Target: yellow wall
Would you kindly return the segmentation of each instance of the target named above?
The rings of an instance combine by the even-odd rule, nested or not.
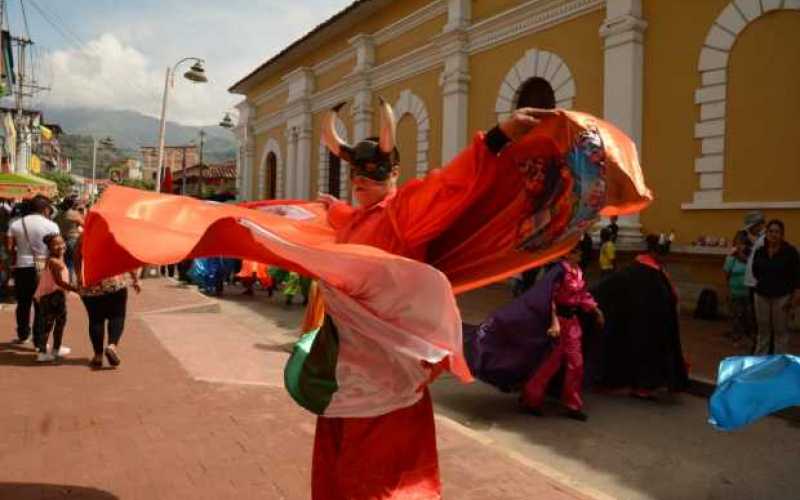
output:
[[[416,175],[417,130],[418,130],[417,124],[415,119],[412,115],[408,113],[401,117],[397,125],[397,145],[398,151],[403,151],[403,160],[401,163],[399,182],[400,186],[409,179],[413,179]]]
[[[778,11],[769,13],[749,25],[738,37],[731,53],[728,76],[727,102],[726,158],[724,180],[724,201],[800,201],[800,130],[796,114],[800,109],[800,11]]]
[[[260,104],[255,107],[256,117],[261,118],[272,114],[280,110],[285,106],[288,96],[288,91],[286,92],[281,92],[274,97]]]
[[[566,22],[550,29],[521,38],[488,51],[481,52],[470,57],[469,63],[472,74],[470,85],[469,110],[469,132],[488,129],[496,123],[495,104],[500,88],[506,74],[529,49],[535,48],[556,53],[569,67],[576,82],[576,95],[573,105],[575,109],[602,116],[603,104],[603,61],[602,42],[598,34],[598,29],[604,18],[603,11],[597,11]]]
[[[427,72],[388,86],[375,90],[373,107],[376,111],[373,121],[373,130],[376,135],[379,127],[378,102],[378,96],[381,96],[394,106],[403,90],[409,89],[424,102],[430,121],[428,161],[429,168],[439,167],[441,155],[442,100],[440,87],[438,81],[442,68],[437,67]],[[400,150],[401,163],[404,167],[410,165],[416,168],[416,148],[412,151]]]
[[[355,64],[355,58],[353,58],[344,63],[337,66],[317,76],[315,84],[315,93],[324,90],[341,82],[343,78],[352,72]]]
[[[404,34],[377,47],[375,52],[376,58],[376,64],[379,65],[398,57],[425,44],[434,36],[441,33],[446,21],[446,15],[442,15],[428,21],[418,26]]]
[[[694,92],[702,85],[697,67],[700,52],[709,29],[724,7],[728,5],[729,0],[677,1],[646,0],[644,4],[644,16],[648,23],[645,40],[644,110],[642,156],[643,171],[648,184],[654,192],[656,201],[640,216],[644,232],[663,232],[674,228],[678,243],[689,243],[701,235],[730,238],[741,225],[745,210],[719,210],[691,211],[682,209],[680,204],[692,201],[693,192],[699,189],[699,177],[694,171],[694,160],[700,153],[700,142],[694,139],[694,125],[700,118],[699,106],[694,103]],[[783,217],[787,222],[787,234],[795,227],[795,234],[800,234],[800,211],[765,210],[767,217]],[[747,127],[760,127],[758,120],[752,120],[747,124],[735,125],[736,134],[749,134]],[[733,64],[747,66],[746,57],[734,54]],[[738,138],[725,139],[730,152],[730,143]],[[761,20],[771,24],[769,16]],[[728,183],[727,167],[724,181]]]

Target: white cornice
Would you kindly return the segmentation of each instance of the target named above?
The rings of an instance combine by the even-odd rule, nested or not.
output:
[[[468,29],[470,37],[469,52],[473,54],[550,27],[583,14],[603,8],[605,0],[573,0],[569,1],[557,0],[552,1],[540,0],[532,0],[473,25]]]
[[[399,20],[377,31],[373,35],[373,39],[377,45],[383,44],[396,38],[426,22],[447,13],[447,4],[445,0],[437,0]]]

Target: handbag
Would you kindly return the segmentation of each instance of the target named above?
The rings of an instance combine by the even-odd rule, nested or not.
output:
[[[26,217],[22,217],[21,221],[26,240],[30,248],[33,255],[35,272],[36,270],[37,279],[40,278],[46,267],[47,263],[47,256],[42,256],[37,254],[31,242],[25,222]]]

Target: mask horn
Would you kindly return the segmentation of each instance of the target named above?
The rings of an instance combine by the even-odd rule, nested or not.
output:
[[[391,154],[395,147],[396,140],[396,125],[392,108],[383,98],[379,97],[380,109],[380,122],[379,145],[381,152],[388,155]]]
[[[352,163],[352,147],[342,140],[336,131],[335,125],[339,110],[346,104],[344,102],[337,105],[327,112],[322,121],[321,136],[322,141],[329,150],[336,156],[347,162]]]

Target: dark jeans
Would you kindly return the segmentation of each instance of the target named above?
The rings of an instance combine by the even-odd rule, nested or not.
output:
[[[38,285],[38,277],[34,267],[13,268],[15,296],[17,303],[16,311],[17,335],[20,340],[26,340],[31,334],[31,328],[30,315],[31,305],[33,305],[34,311],[33,328],[34,342],[41,331],[41,315],[38,303],[33,302],[33,296]]]
[[[42,332],[37,339],[37,349],[41,352],[46,352],[48,340],[51,330],[53,334],[53,340],[52,353],[57,354],[60,348],[67,319],[66,296],[64,291],[59,290],[39,298],[41,317],[42,315]]]
[[[123,289],[116,292],[95,296],[83,296],[82,300],[86,308],[89,318],[89,333],[95,355],[103,354],[104,342],[107,321],[108,344],[118,344],[123,332],[126,312],[127,298],[127,289]]]

